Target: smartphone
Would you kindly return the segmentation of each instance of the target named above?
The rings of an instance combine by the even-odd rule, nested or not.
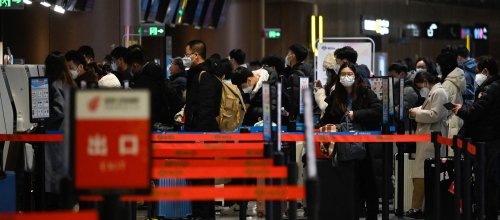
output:
[[[449,110],[453,110],[451,109],[455,108],[455,105],[450,102],[448,103],[443,104],[446,109]]]

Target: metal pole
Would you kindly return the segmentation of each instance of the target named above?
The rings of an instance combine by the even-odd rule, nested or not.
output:
[[[436,188],[435,187],[434,200],[434,207],[435,211],[434,214],[435,214],[433,219],[438,220],[440,220],[441,214],[441,203],[440,184],[441,161],[440,156],[441,144],[437,142],[437,137],[441,135],[441,133],[439,132],[432,132],[431,137],[435,150],[434,163],[435,167],[433,179],[433,184]]]
[[[461,167],[461,148],[458,147],[457,143],[458,137],[454,135],[453,139],[453,143],[452,148],[454,151],[454,161],[455,177],[454,186],[453,215],[453,219],[461,219],[460,206],[462,189],[461,184],[462,186]]]
[[[398,191],[397,192],[397,199],[398,199],[396,212],[396,216],[400,217],[404,215],[404,174],[404,152],[405,146],[408,144],[404,143],[400,143],[397,145],[398,149],[397,159],[398,163],[398,170],[397,187]],[[400,121],[399,130],[399,134],[403,134],[405,133],[405,129],[404,122],[403,120]]]
[[[471,155],[467,148],[468,144],[470,141],[470,139],[464,139],[463,142],[462,149],[464,149],[464,173],[463,178],[464,182],[463,186],[464,188],[463,209],[464,219],[467,220],[472,219],[472,203],[471,194],[472,182],[471,184],[472,172]]]
[[[479,172],[478,177],[478,206],[479,204],[478,213],[478,220],[482,220],[486,219],[485,212],[485,196],[486,190],[485,192],[486,174],[486,146],[484,142],[481,142],[476,144],[476,151],[477,153],[476,160],[479,167],[478,172]]]

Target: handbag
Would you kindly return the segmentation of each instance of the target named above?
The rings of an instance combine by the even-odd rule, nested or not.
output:
[[[366,150],[364,142],[336,142],[335,145],[335,155],[333,161],[335,166],[337,160],[340,161],[363,160],[366,156]],[[362,130],[361,126],[356,123],[352,123],[349,119],[347,112],[344,116],[342,121],[345,121],[336,126],[338,132],[349,132],[358,131]]]
[[[334,148],[335,146],[335,142],[320,142],[319,145],[319,149],[322,156],[327,158],[330,159],[333,157]],[[327,124],[319,129],[320,132],[336,132],[337,130],[336,125],[332,124]]]

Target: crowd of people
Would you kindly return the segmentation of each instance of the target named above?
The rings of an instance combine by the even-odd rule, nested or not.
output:
[[[155,128],[174,130],[182,123],[184,131],[221,132],[218,119],[224,83],[230,83],[238,88],[246,109],[241,125],[252,126],[263,120],[262,85],[269,82],[271,89],[271,103],[273,111],[281,111],[284,122],[295,121],[299,115],[300,77],[307,77],[313,86],[316,111],[320,117],[317,128],[332,124],[337,125],[347,121],[358,125],[357,129],[369,131],[380,130],[382,122],[382,102],[372,90],[369,79],[372,75],[367,66],[357,63],[358,54],[352,47],[346,46],[326,55],[323,64],[327,74],[326,85],[314,80],[314,68],[306,61],[309,51],[304,45],[291,44],[285,57],[270,55],[258,61],[246,62],[246,53],[240,49],[231,50],[226,58],[219,54],[207,55],[207,46],[203,41],[194,40],[186,44],[184,56],[171,59],[168,69],[171,76],[167,79],[164,68],[158,64],[148,61],[141,46],[115,47],[103,62],[96,62],[92,47],[86,46],[65,53],[55,52],[48,55],[45,62],[47,75],[51,82],[51,119],[47,126],[57,130],[62,127],[64,116],[64,87],[85,88],[148,88],[151,92],[151,121]],[[472,138],[473,142],[486,142],[488,152],[487,207],[488,219],[496,219],[498,203],[497,184],[497,158],[500,153],[500,137],[496,134],[500,127],[500,114],[495,113],[500,102],[500,83],[497,61],[487,56],[472,59],[466,47],[460,46],[456,48],[445,47],[434,61],[428,57],[419,58],[414,62],[409,59],[393,62],[388,69],[388,75],[394,78],[394,97],[403,94],[403,103],[394,98],[395,106],[404,105],[404,118],[397,118],[409,133],[428,134],[433,131],[440,131],[444,136],[451,137],[455,135]],[[361,207],[366,207],[366,219],[377,219],[382,179],[382,158],[381,147],[371,143],[366,149],[366,156],[361,159],[337,162],[335,166],[336,178],[353,181],[349,186],[355,194],[349,196],[346,189],[341,199],[348,199],[339,213],[340,219],[359,219]],[[431,143],[417,143],[415,160],[412,175],[414,187],[411,208],[405,215],[414,218],[423,218],[424,182],[424,160],[435,155]],[[61,153],[53,151],[49,147],[46,153],[47,192],[51,192],[52,198],[57,201],[60,172],[57,168],[63,162],[57,159]],[[192,202],[193,219],[215,219],[214,202]],[[282,82],[283,109],[276,109],[276,82]],[[196,180],[189,183],[193,185],[214,185],[213,180]],[[452,110],[445,107],[446,102],[455,106]],[[277,114],[272,114],[274,122]],[[404,89],[400,91],[401,81]]]

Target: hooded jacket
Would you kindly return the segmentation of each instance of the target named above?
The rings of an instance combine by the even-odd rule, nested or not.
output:
[[[475,59],[471,58],[470,58],[462,64],[459,64],[459,68],[461,68],[464,72],[466,83],[466,89],[463,95],[464,95],[464,102],[468,104],[472,104],[474,99],[475,92],[477,88],[477,86],[475,82],[476,68],[477,65]]]
[[[466,81],[464,71],[459,68],[455,68],[453,71],[448,74],[444,81],[442,85],[448,96],[448,102],[459,104],[463,104],[464,102],[462,94],[464,94],[466,90]],[[447,126],[448,124],[448,137],[451,138],[455,135],[457,135],[459,131],[463,124],[463,120],[454,114],[453,115],[450,110],[448,113]]]

